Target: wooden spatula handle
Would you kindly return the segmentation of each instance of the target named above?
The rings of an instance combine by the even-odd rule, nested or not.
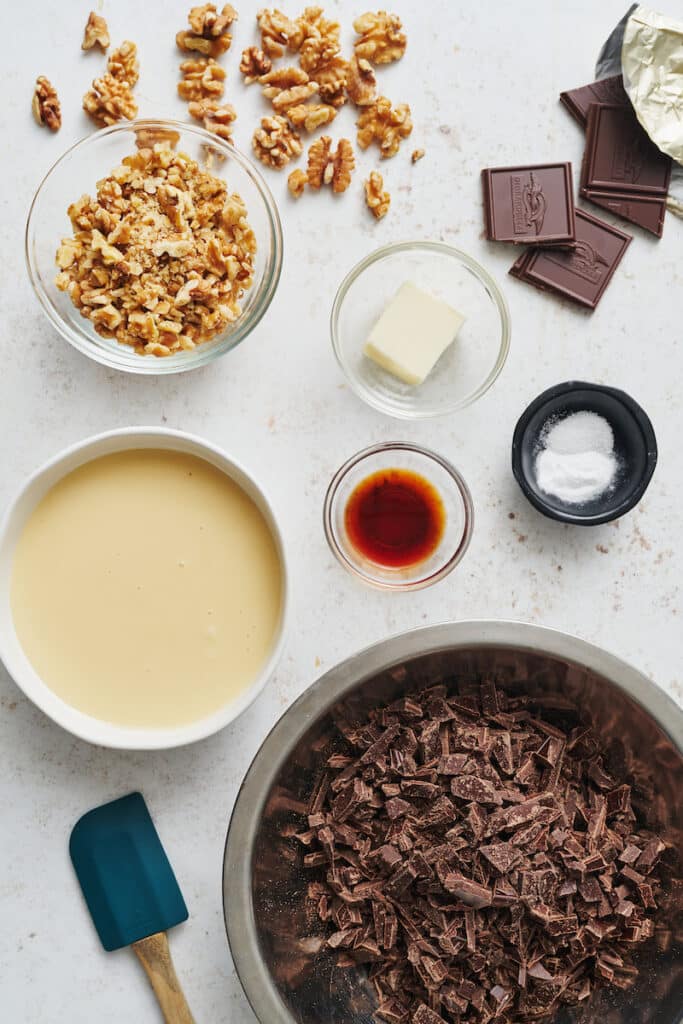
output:
[[[133,943],[132,947],[148,977],[162,1011],[166,1024],[196,1024],[181,989],[172,961],[166,932],[160,932]]]

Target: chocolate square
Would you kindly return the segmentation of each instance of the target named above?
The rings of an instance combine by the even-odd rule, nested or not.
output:
[[[640,194],[599,191],[585,188],[580,191],[582,196],[592,203],[609,211],[619,217],[637,225],[658,237],[662,237],[666,206],[666,199],[658,197]]]
[[[631,102],[623,86],[623,77],[619,75],[602,79],[579,88],[566,91],[560,93],[560,100],[569,112],[581,126],[585,126],[590,105],[597,102],[631,107]]]
[[[591,309],[595,309],[624,253],[631,240],[631,236],[583,211],[576,209],[576,242],[572,249],[549,249],[534,247],[523,253],[510,270],[511,274],[543,290],[547,290]]]
[[[581,174],[581,187],[589,190],[649,194],[665,198],[668,191],[672,165],[671,158],[665,155],[656,147],[638,121],[634,111],[618,105],[595,103],[589,107],[586,129],[586,145]]]
[[[520,244],[566,244],[573,241],[575,228],[571,167],[570,162],[516,167],[486,169],[482,171],[486,235],[489,240],[509,242]]]

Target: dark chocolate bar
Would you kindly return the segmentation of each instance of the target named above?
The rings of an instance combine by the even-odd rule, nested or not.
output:
[[[486,169],[482,171],[486,233],[488,240],[527,244],[563,245],[573,241],[575,229],[571,166],[570,162],[527,166]]]
[[[631,240],[631,236],[578,208],[575,213],[576,225],[576,240],[573,248],[568,249],[533,247],[524,252],[509,271],[512,275],[541,289],[549,291],[591,309],[595,309],[624,253]]]
[[[592,103],[589,108],[586,129],[586,145],[581,174],[581,189],[653,195],[663,199],[667,195],[672,166],[671,158],[663,154],[651,140],[636,118],[634,111],[615,104]]]
[[[623,77],[620,75],[602,79],[582,87],[560,93],[560,101],[581,126],[585,126],[590,105],[596,102],[621,105],[627,107],[631,106],[630,100],[623,86]]]

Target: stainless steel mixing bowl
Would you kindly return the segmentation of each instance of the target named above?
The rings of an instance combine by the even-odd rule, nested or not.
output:
[[[374,992],[362,968],[333,972],[334,962],[305,913],[305,894],[312,873],[301,868],[301,853],[282,837],[283,826],[296,822],[298,830],[320,761],[325,735],[332,729],[331,709],[342,700],[361,712],[449,676],[492,674],[499,685],[536,694],[557,692],[575,698],[603,736],[612,761],[628,759],[635,751],[651,768],[652,791],[639,811],[678,850],[683,826],[683,711],[641,673],[605,651],[561,632],[520,623],[475,621],[427,627],[383,642],[345,661],[318,680],[285,713],[262,745],[245,779],[233,813],[226,845],[223,886],[226,927],[234,962],[246,995],[261,1024],[373,1024]],[[552,1024],[679,1024],[683,1019],[683,965],[681,928],[665,952],[653,942],[641,948],[638,962],[642,972],[633,990],[597,993],[583,1009],[561,1009]]]

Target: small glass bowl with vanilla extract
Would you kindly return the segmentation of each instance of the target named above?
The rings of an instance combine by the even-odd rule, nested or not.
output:
[[[367,448],[348,459],[335,474],[327,491],[323,512],[325,536],[335,557],[353,575],[365,583],[384,590],[413,590],[430,586],[446,577],[463,558],[472,536],[474,511],[469,488],[458,470],[437,453],[410,443],[384,443]]]

